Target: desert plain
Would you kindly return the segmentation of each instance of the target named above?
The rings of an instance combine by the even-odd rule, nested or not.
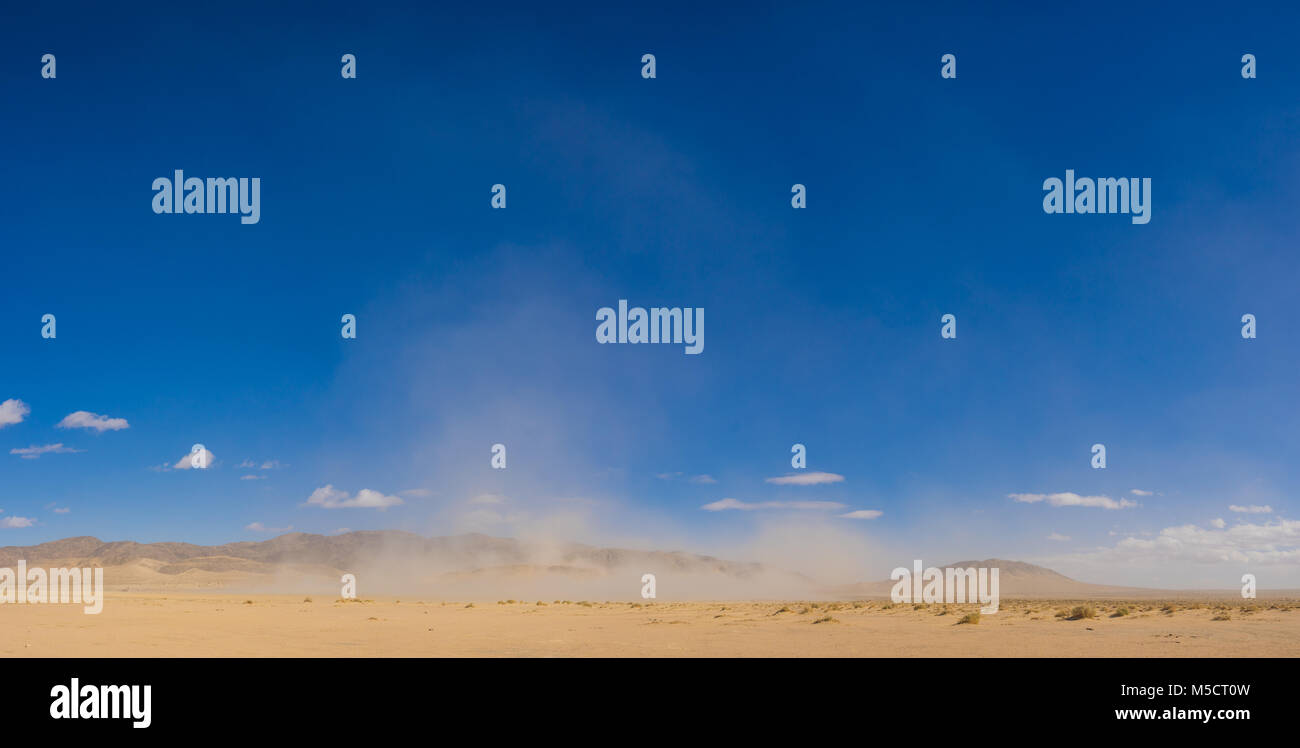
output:
[[[1300,600],[1255,601],[1159,600],[1117,601],[1003,600],[999,613],[962,623],[978,605],[893,604],[882,600],[762,602],[446,601],[387,598],[347,600],[297,595],[233,595],[207,592],[160,594],[109,592],[101,615],[84,615],[76,605],[7,605],[0,608],[0,657],[1093,657],[1300,657]]]
[[[82,537],[37,546],[0,548],[0,567],[22,559],[30,565],[103,567],[105,584],[102,612],[88,616],[79,604],[0,604],[0,657],[1111,657],[1300,657],[1300,592],[1260,590],[1257,599],[1244,599],[1234,590],[1180,592],[1087,584],[1030,564],[993,559],[956,565],[995,565],[1003,571],[999,612],[979,614],[980,604],[891,603],[886,581],[807,589],[807,594],[787,594],[809,580],[753,566],[688,554],[570,547],[538,564],[536,555],[504,540],[479,537],[427,538],[358,533],[328,538],[298,533],[270,541],[206,547],[175,544],[106,543]],[[658,572],[658,598],[641,599],[640,575],[645,569]],[[345,600],[338,581],[349,570],[359,571],[358,596]]]

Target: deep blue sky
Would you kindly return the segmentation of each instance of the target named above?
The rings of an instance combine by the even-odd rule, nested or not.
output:
[[[1295,517],[1300,205],[1300,62],[1294,52],[1300,11],[1122,3],[1086,9],[953,10],[941,4],[628,4],[412,7],[367,3],[313,3],[307,12],[264,3],[120,8],[63,3],[7,8],[0,29],[0,101],[4,178],[0,186],[0,400],[21,399],[31,413],[0,431],[0,518],[29,518],[32,526],[0,528],[0,546],[72,536],[213,543],[269,537],[248,524],[313,532],[394,527],[432,535],[474,530],[764,556],[800,541],[841,550],[871,578],[910,558],[1025,557],[1087,577],[1124,582],[1232,586],[1244,570],[1276,583],[1300,584]],[[687,357],[678,346],[596,345],[594,311],[618,302],[706,308],[705,353]],[[261,177],[261,223],[247,227],[230,215],[153,215],[151,182],[178,168],[198,177]],[[1152,178],[1153,219],[1044,214],[1042,182],[1069,169],[1083,176]],[[317,487],[404,497],[388,510],[302,506]],[[843,482],[797,488],[764,481],[788,473],[792,443],[808,445],[810,470],[842,474]],[[1102,495],[1141,504],[1121,510],[1012,501],[1009,493]],[[832,501],[844,510],[702,511],[723,497],[748,502]],[[128,429],[98,433],[55,425],[79,409],[130,421]],[[212,470],[168,470],[198,441],[217,455]],[[9,450],[57,443],[83,451],[24,459]],[[492,443],[508,445],[508,470],[489,469]],[[358,340],[339,337],[342,313],[359,316]],[[939,338],[942,314],[958,315],[958,340]],[[1258,316],[1259,339],[1240,338],[1241,314]],[[808,209],[790,208],[791,184],[808,185]],[[39,337],[43,313],[58,315],[58,339]],[[340,78],[341,54],[358,55],[358,78]],[[1089,467],[1092,443],[1107,444],[1108,468]],[[492,184],[507,185],[508,209],[490,209]],[[956,80],[939,77],[942,54],[958,56]],[[58,78],[41,79],[40,56],[56,54]],[[1257,55],[1258,79],[1242,79],[1240,57]],[[645,52],[657,55],[657,79],[639,76]],[[870,521],[835,516],[864,508],[883,512]],[[1234,513],[1228,506],[1270,506],[1270,513]]]

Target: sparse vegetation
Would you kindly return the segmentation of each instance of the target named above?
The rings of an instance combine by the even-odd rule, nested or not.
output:
[[[1117,610],[1110,616],[1113,618],[1122,617],[1130,615],[1130,610],[1126,607],[1122,607]]]
[[[981,615],[979,611],[974,611],[963,616],[958,623],[958,625],[963,624],[978,624],[981,619]]]
[[[1091,605],[1085,605],[1083,606],[1077,606],[1071,610],[1068,620],[1072,620],[1093,619],[1097,618],[1097,610]]]
[[[828,615],[824,617],[813,621],[812,624],[829,623],[838,623],[839,621],[831,616]]]

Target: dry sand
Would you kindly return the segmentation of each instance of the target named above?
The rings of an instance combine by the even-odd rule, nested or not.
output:
[[[889,605],[883,601],[827,602],[519,602],[499,603],[381,598],[346,602],[323,596],[204,593],[134,593],[109,591],[101,615],[84,615],[79,605],[0,605],[0,657],[550,657],[843,657],[1076,657],[1293,657],[1300,656],[1300,600],[1182,600],[1166,613],[1164,601],[1003,600],[999,614],[982,616],[978,624],[958,624],[973,605]],[[1057,616],[1058,610],[1092,604],[1099,617],[1068,620]],[[1121,607],[1128,615],[1111,617]]]

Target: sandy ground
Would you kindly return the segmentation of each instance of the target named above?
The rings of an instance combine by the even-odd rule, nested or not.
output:
[[[85,615],[77,605],[0,605],[0,656],[7,657],[517,657],[660,657],[664,656],[781,657],[887,657],[1084,656],[1181,657],[1300,656],[1300,600],[1206,601],[1003,601],[999,614],[982,616],[976,625],[957,622],[976,606],[918,606],[880,602],[563,602],[464,602],[387,599],[348,601],[298,595],[152,594],[109,592],[101,615]],[[1097,617],[1072,620],[1058,616],[1086,603],[1094,606]],[[1123,607],[1127,615],[1111,617]]]

